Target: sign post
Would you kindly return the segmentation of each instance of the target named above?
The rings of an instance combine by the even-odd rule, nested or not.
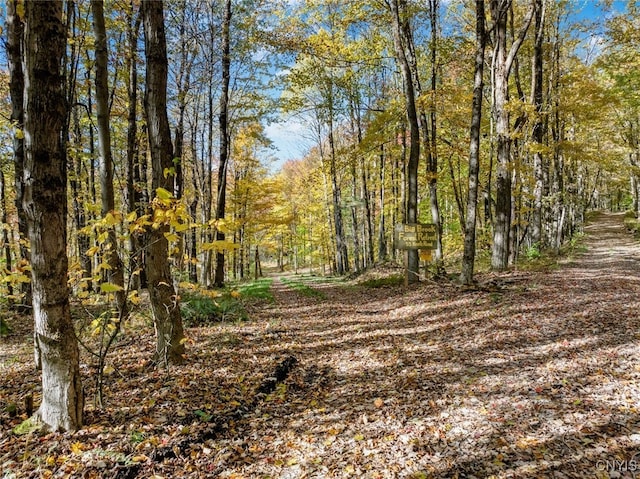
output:
[[[401,250],[405,250],[405,260],[406,278],[408,281],[408,268],[406,258],[408,254],[408,250],[420,250],[420,259],[424,261],[429,261],[432,257],[432,250],[436,249],[437,245],[437,230],[435,224],[423,224],[419,223],[405,224],[399,223],[395,225],[394,236],[395,248]]]

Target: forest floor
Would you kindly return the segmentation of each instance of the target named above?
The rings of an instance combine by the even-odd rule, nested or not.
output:
[[[83,354],[83,372],[87,397],[85,428],[73,434],[52,433],[12,434],[11,429],[27,416],[10,417],[4,407],[32,391],[38,403],[39,379],[32,366],[29,318],[9,318],[15,333],[0,340],[0,473],[3,477],[170,478],[188,477],[269,478],[535,478],[640,477],[640,246],[623,228],[621,215],[601,214],[586,228],[585,251],[543,271],[517,271],[479,276],[480,287],[467,290],[451,282],[426,282],[407,288],[400,286],[370,287],[357,282],[306,276],[278,276],[272,286],[274,301],[253,305],[249,321],[188,329],[188,364],[161,371],[148,368],[154,342],[149,327],[131,325],[109,358],[110,374],[106,380],[104,409],[92,405],[92,360]]]

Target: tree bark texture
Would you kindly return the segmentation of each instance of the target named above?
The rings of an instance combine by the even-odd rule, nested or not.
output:
[[[494,32],[493,85],[493,111],[495,124],[497,161],[496,178],[496,201],[492,255],[491,263],[494,270],[505,270],[508,266],[511,223],[511,170],[510,159],[511,151],[510,114],[507,106],[509,99],[509,79],[512,65],[516,55],[523,41],[535,10],[534,3],[528,15],[518,36],[507,51],[507,22],[511,0],[491,0],[491,10],[494,21]]]
[[[403,40],[403,23],[407,21],[402,18],[406,5],[406,0],[389,0],[391,10],[394,45],[397,60],[402,74],[407,116],[407,120],[409,124],[409,155],[406,174],[407,182],[406,210],[405,219],[406,223],[417,223],[418,215],[418,169],[420,153],[420,142],[419,123],[415,98],[415,87],[410,64],[406,51],[407,46]],[[419,281],[419,259],[417,250],[409,250],[407,256],[407,282],[411,284]]]
[[[486,43],[484,0],[476,0],[476,48],[474,85],[472,105],[472,115],[470,131],[470,142],[468,184],[468,193],[466,209],[464,247],[460,283],[467,285],[472,284],[474,270],[476,243],[476,224],[478,193],[480,135],[483,91],[484,85],[483,81],[484,59]]]
[[[220,129],[220,160],[218,172],[217,199],[215,220],[225,219],[228,158],[230,149],[229,144],[228,119],[229,86],[230,80],[230,26],[232,13],[231,8],[231,0],[225,0],[225,10],[222,28],[222,89],[220,101],[219,127]],[[222,287],[224,283],[225,271],[225,253],[223,249],[218,249],[216,256],[216,265],[214,283],[216,287]],[[225,235],[221,229],[217,227],[216,234],[216,241],[224,241]]]
[[[24,72],[25,76],[25,129],[24,208],[27,214],[31,251],[34,327],[36,357],[42,369],[42,402],[34,417],[53,430],[77,430],[83,424],[83,393],[79,368],[79,351],[69,308],[69,290],[67,284],[68,262],[66,250],[67,179],[66,146],[62,135],[67,111],[64,92],[63,59],[66,42],[65,28],[62,19],[62,0],[57,0],[26,1]]]
[[[146,75],[145,106],[152,163],[152,186],[155,192],[160,187],[170,192],[172,188],[172,178],[164,173],[165,169],[171,168],[173,151],[167,113],[166,99],[167,85],[167,60],[163,8],[163,2],[156,0],[143,0],[142,5],[145,37]],[[148,286],[156,333],[156,344],[155,359],[158,365],[167,367],[169,363],[179,364],[183,362],[185,350],[183,328],[179,304],[179,299],[173,286],[168,259],[168,242],[164,234],[169,230],[168,225],[162,224],[155,228],[149,228],[146,266]],[[162,204],[155,203],[157,208],[162,208]]]
[[[24,198],[24,178],[22,174],[24,167],[24,137],[17,132],[24,129],[24,74],[22,62],[23,58],[23,45],[24,23],[16,11],[18,0],[8,0],[6,24],[7,32],[7,41],[6,46],[10,77],[9,85],[12,109],[10,119],[16,130],[13,139],[13,157],[15,176],[15,203],[18,220],[18,228],[20,239],[27,241],[29,237],[27,219],[23,204]],[[25,310],[31,307],[31,283],[23,283],[22,290],[24,296],[21,309]],[[30,253],[24,242],[20,242],[20,259],[27,264],[30,260]]]
[[[535,27],[535,37],[533,64],[533,90],[532,94],[536,117],[532,133],[532,139],[535,144],[535,149],[533,157],[534,182],[534,191],[532,229],[531,240],[534,245],[542,246],[542,231],[544,180],[544,160],[541,149],[543,145],[544,131],[543,106],[543,51],[544,29],[544,12],[546,5],[546,0],[536,0]]]
[[[111,145],[111,138],[108,75],[108,57],[107,38],[104,15],[104,0],[91,0],[91,4],[93,19],[93,28],[95,36],[95,62],[96,104],[98,135],[98,148],[100,156],[101,178],[101,213],[103,218],[115,209],[115,201],[113,181],[113,165]],[[124,320],[127,314],[127,310],[123,263],[119,255],[116,233],[114,226],[108,226],[107,244],[105,248],[105,258],[110,268],[107,272],[108,282],[122,288],[115,292],[116,303],[120,320]]]

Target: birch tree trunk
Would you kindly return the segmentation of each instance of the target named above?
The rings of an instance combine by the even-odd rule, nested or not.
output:
[[[145,101],[150,149],[152,161],[152,187],[155,192],[159,187],[170,192],[173,186],[171,177],[164,174],[165,169],[171,168],[173,152],[166,105],[167,77],[167,60],[163,10],[163,2],[156,0],[143,0],[142,5],[145,40],[145,52],[147,61]],[[173,286],[168,259],[168,242],[165,235],[169,228],[164,224],[149,229],[146,266],[149,292],[156,333],[156,343],[155,360],[158,365],[167,367],[169,363],[179,364],[183,362],[185,350],[183,326],[179,305],[179,299]]]
[[[34,417],[52,430],[78,430],[83,424],[83,393],[79,368],[79,351],[70,312],[68,287],[67,283],[68,261],[66,250],[67,180],[66,145],[63,139],[63,131],[67,110],[64,97],[63,58],[66,42],[61,0],[26,1],[25,8],[25,40],[24,61],[25,83],[25,129],[24,206],[27,216],[31,248],[32,283],[36,361],[42,369],[42,402]]]

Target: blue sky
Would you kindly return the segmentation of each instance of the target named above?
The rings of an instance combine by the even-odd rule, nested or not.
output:
[[[275,166],[291,159],[301,158],[312,145],[311,141],[305,137],[305,126],[293,117],[280,123],[275,123],[266,127],[266,135],[271,139],[276,150],[271,154],[278,159]],[[585,55],[592,55],[597,52],[599,40],[602,34],[606,17],[614,13],[624,12],[627,0],[613,0],[610,13],[604,10],[599,0],[575,0],[575,9],[568,21],[573,22],[591,20],[596,24],[596,28],[592,31],[581,33],[585,44]],[[552,2],[558,0],[547,0]]]

